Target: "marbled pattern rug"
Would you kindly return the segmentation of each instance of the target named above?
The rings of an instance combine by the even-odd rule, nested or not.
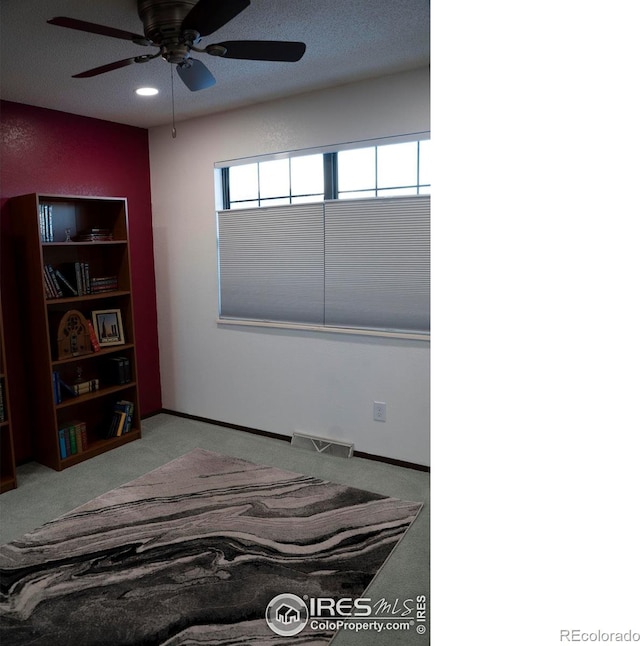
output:
[[[305,630],[293,637],[278,637],[266,624],[265,613],[269,600],[282,593],[336,598],[360,596],[420,510],[421,505],[198,449],[102,496],[0,548],[0,643],[9,646],[127,646],[328,644],[334,633]]]

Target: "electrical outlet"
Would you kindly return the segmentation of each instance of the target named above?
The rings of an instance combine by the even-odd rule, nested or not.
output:
[[[376,421],[386,422],[386,402],[380,402],[374,401],[373,408],[373,419]]]

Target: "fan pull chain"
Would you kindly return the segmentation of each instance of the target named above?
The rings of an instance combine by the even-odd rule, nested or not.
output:
[[[176,139],[175,116],[174,90],[174,72],[173,68],[175,67],[171,63],[171,85],[172,107],[172,138]]]

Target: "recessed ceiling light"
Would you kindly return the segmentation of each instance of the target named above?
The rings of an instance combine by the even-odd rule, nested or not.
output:
[[[141,87],[136,90],[136,93],[141,96],[153,96],[159,93],[158,89],[150,87]]]

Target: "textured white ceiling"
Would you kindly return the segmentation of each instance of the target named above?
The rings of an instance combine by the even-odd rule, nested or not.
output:
[[[210,68],[218,83],[211,88],[191,93],[174,74],[176,121],[295,94],[424,66],[429,63],[429,0],[253,0],[248,8],[218,31],[202,40],[200,46],[227,40],[258,39],[304,41],[308,47],[300,63],[285,63],[233,60],[195,54]],[[48,25],[47,20],[55,16],[66,16],[143,34],[135,0],[104,0],[100,2],[81,0],[2,0],[0,8],[0,96],[4,99],[141,127],[151,127],[169,123],[171,119],[171,66],[160,58],[144,64],[132,65],[91,78],[73,79],[72,74],[150,51],[127,41]],[[155,98],[138,98],[133,91],[141,85],[153,85],[161,91]]]

